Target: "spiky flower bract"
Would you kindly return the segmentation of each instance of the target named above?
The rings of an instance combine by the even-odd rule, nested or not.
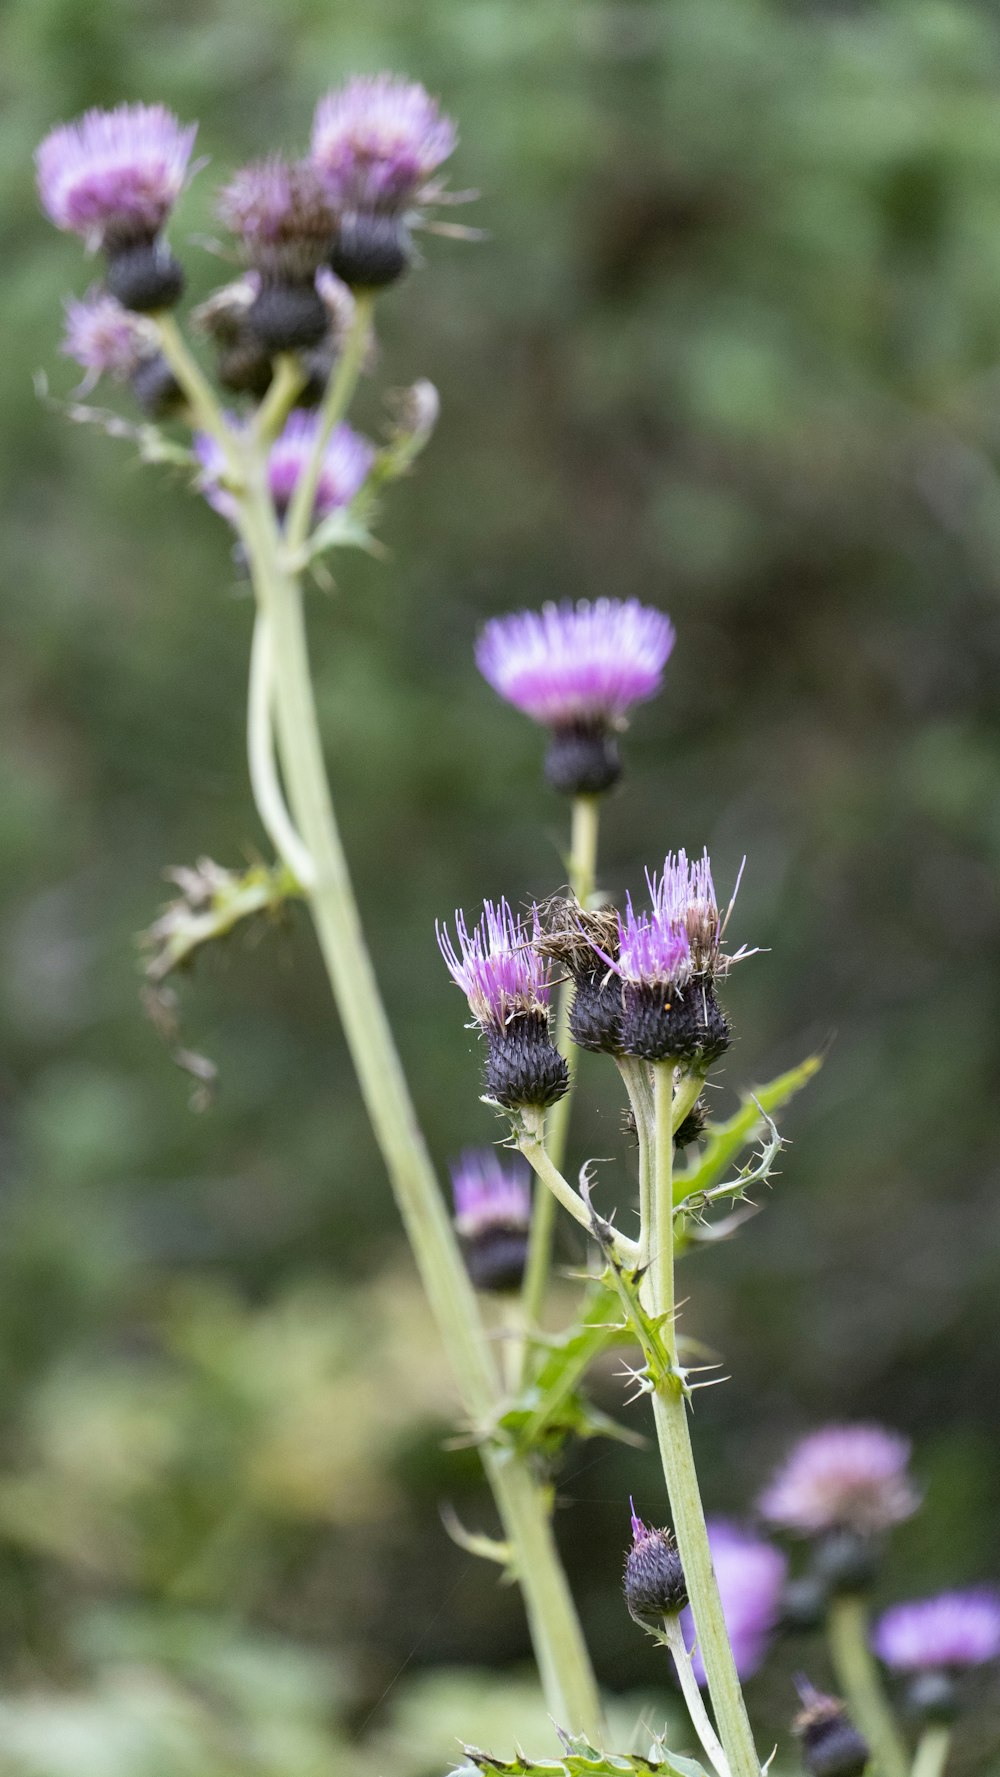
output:
[[[458,138],[455,127],[421,85],[386,73],[375,76],[359,76],[325,95],[316,106],[310,152],[331,200],[340,213],[372,211],[400,216],[417,200],[430,175],[452,154]]]
[[[127,380],[145,358],[156,350],[156,342],[143,321],[126,309],[105,291],[95,288],[82,299],[69,298],[66,302],[66,326],[61,351],[73,359],[86,371],[85,388],[91,388],[102,374],[121,381]]]
[[[901,1604],[888,1609],[880,1618],[873,1633],[873,1648],[884,1664],[903,1673],[947,1669],[955,1670],[994,1661],[1000,1656],[1000,1595],[986,1587],[947,1592],[924,1600]]]
[[[470,933],[463,911],[455,912],[457,948],[446,928],[437,926],[438,945],[452,978],[465,994],[473,1016],[490,1045],[485,1077],[487,1095],[509,1108],[548,1105],[563,1095],[568,1085],[567,1065],[550,1040],[548,1014],[550,991],[550,965],[533,946],[540,930],[537,909],[533,910],[531,927],[513,913],[505,898],[498,903],[486,901],[481,919]]]
[[[783,1552],[727,1520],[708,1520],[709,1541],[727,1629],[740,1679],[752,1677],[762,1664],[772,1634],[778,1622],[787,1567]],[[693,1654],[693,1666],[700,1686],[706,1683],[704,1664],[697,1646]],[[693,1619],[688,1611],[682,1621],[689,1645],[695,1635]]]
[[[758,1510],[767,1521],[794,1533],[811,1536],[842,1528],[869,1537],[911,1516],[920,1502],[907,1471],[911,1447],[908,1439],[877,1424],[830,1425],[804,1438],[792,1451],[758,1501]]]
[[[324,449],[313,514],[316,521],[349,504],[360,490],[374,459],[374,446],[344,423],[334,429]],[[269,489],[279,517],[283,516],[313,450],[319,421],[314,413],[297,409],[292,412],[268,453],[267,472]],[[234,524],[238,516],[236,503],[225,486],[225,460],[218,442],[208,434],[197,434],[194,441],[195,453],[201,466],[198,487],[212,507]],[[241,422],[230,420],[237,431]]]
[[[624,915],[618,914],[617,956],[593,940],[595,952],[623,983],[623,1008],[620,1046],[625,1053],[652,1061],[673,1059],[703,1066],[719,1056],[728,1044],[728,1024],[714,997],[710,976],[696,968],[687,922],[654,878],[649,878],[653,901],[650,911],[638,911],[627,895]]]
[[[504,1291],[518,1289],[523,1279],[531,1217],[531,1191],[529,1167],[515,1158],[504,1163],[494,1148],[465,1151],[451,1169],[456,1226],[472,1281],[479,1290]]]
[[[80,234],[91,247],[116,248],[152,240],[162,229],[184,185],[197,126],[185,126],[163,105],[122,105],[113,110],[91,109],[76,121],[56,128],[43,140],[35,155],[41,204],[57,227]]]
[[[624,726],[630,708],[656,694],[675,638],[671,621],[662,613],[632,600],[604,599],[545,605],[540,612],[524,611],[490,621],[484,628],[475,650],[478,669],[501,696],[553,732],[546,761],[546,777],[553,788],[567,794],[600,794],[612,786],[622,770],[614,731]]]
[[[682,1564],[670,1531],[665,1528],[647,1527],[637,1515],[630,1500],[632,1546],[626,1555],[623,1579],[623,1589],[627,1607],[634,1620],[652,1630],[662,1625],[664,1617],[677,1615],[687,1604],[687,1590]]]

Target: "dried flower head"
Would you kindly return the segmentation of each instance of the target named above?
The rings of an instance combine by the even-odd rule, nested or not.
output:
[[[451,1169],[455,1211],[455,1224],[474,1286],[482,1290],[501,1291],[518,1289],[523,1279],[531,1217],[530,1169],[516,1158],[504,1163],[494,1149],[467,1150]]]
[[[315,167],[309,161],[289,162],[275,155],[239,170],[218,195],[218,213],[225,225],[238,235],[248,264],[266,276],[297,281],[312,279],[329,251],[336,225],[332,207]]]
[[[798,1534],[813,1535],[843,1527],[865,1536],[877,1533],[911,1516],[920,1502],[907,1471],[911,1445],[907,1439],[876,1424],[832,1425],[805,1437],[793,1450],[757,1503],[763,1517],[774,1524]]]
[[[314,118],[311,152],[333,204],[340,214],[365,212],[402,216],[419,199],[431,174],[452,154],[457,142],[456,128],[422,86],[388,74],[355,77],[320,100]]]
[[[90,389],[104,374],[118,381],[126,381],[145,359],[157,351],[157,342],[147,323],[126,309],[105,291],[94,288],[82,299],[69,298],[66,302],[66,327],[61,349],[87,372],[83,388]]]
[[[92,109],[75,122],[57,127],[43,140],[36,153],[38,188],[43,208],[57,227],[80,234],[91,247],[118,248],[151,241],[160,233],[184,185],[197,126],[183,126],[164,105],[122,105],[111,111]]]
[[[540,927],[535,909],[530,930],[504,899],[495,904],[487,901],[480,921],[470,933],[463,911],[455,914],[458,949],[446,929],[437,925],[438,944],[452,978],[465,994],[474,1018],[488,1041],[489,1050],[486,1072],[487,1096],[510,1108],[548,1105],[563,1095],[569,1083],[566,1062],[550,1041],[548,1010],[551,989],[549,964],[533,946]]]
[[[669,618],[635,601],[604,600],[545,605],[541,612],[522,612],[488,622],[475,649],[478,669],[500,695],[553,732],[544,768],[549,784],[565,794],[599,794],[611,787],[620,775],[621,763],[614,731],[624,726],[631,706],[652,696],[660,686],[663,667],[675,641]]]
[[[623,1579],[623,1589],[627,1607],[634,1620],[646,1627],[655,1629],[661,1627],[664,1617],[677,1615],[687,1605],[687,1589],[681,1561],[669,1529],[647,1527],[636,1514],[634,1505],[630,1500],[632,1545],[626,1555]]]
[[[930,1599],[898,1605],[886,1611],[876,1625],[873,1640],[874,1651],[885,1664],[903,1673],[960,1668],[987,1663],[1000,1657],[1000,1596],[985,1587],[944,1593]]]
[[[726,1625],[740,1679],[751,1678],[763,1662],[771,1636],[779,1620],[787,1565],[784,1555],[772,1545],[725,1520],[709,1520],[709,1539]],[[705,1685],[706,1677],[700,1651],[695,1647],[692,1661],[699,1684]],[[682,1621],[689,1644],[696,1634],[692,1617],[688,1612]]]

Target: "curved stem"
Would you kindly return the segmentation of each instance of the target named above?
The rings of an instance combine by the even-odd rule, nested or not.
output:
[[[662,1318],[660,1331],[670,1364],[670,1374],[659,1380],[653,1396],[654,1418],[676,1537],[718,1729],[733,1777],[759,1777],[760,1767],[728,1635],[713,1564],[690,1437],[687,1404],[678,1364],[674,1281],[673,1190],[674,1064],[669,1060],[653,1064],[654,1187],[654,1231],[650,1247],[649,1281],[654,1313]],[[649,1138],[648,1122],[640,1121],[640,1142]]]
[[[234,434],[226,422],[214,389],[187,345],[173,314],[163,311],[154,317],[159,334],[161,350],[186,398],[189,409],[198,427],[215,438],[223,453],[229,470],[239,479],[242,467]]]
[[[691,1722],[708,1760],[720,1777],[730,1777],[728,1760],[709,1717],[695,1675],[679,1616],[664,1616],[662,1631],[658,1631],[671,1654],[675,1669]]]
[[[535,1192],[521,1304],[525,1327],[529,1330],[538,1326],[550,1271],[555,1223],[556,1199],[550,1191]],[[571,825],[571,846],[568,864],[570,886],[581,906],[586,906],[595,889],[600,806],[598,797],[576,796],[573,801]],[[566,1093],[549,1112],[545,1145],[551,1161],[560,1172],[564,1164],[576,1072],[577,1052],[568,1032],[574,987],[568,978],[560,988],[556,1027],[556,1045],[567,1061],[570,1082]],[[525,1344],[524,1365],[531,1365],[531,1346]]]
[[[909,1762],[907,1751],[891,1710],[868,1640],[868,1611],[864,1599],[853,1594],[832,1599],[827,1625],[831,1657],[838,1684],[856,1725],[868,1741],[876,1764],[883,1777],[907,1777]]]
[[[944,1723],[932,1723],[925,1728],[918,1743],[912,1767],[911,1777],[942,1777],[949,1757],[952,1736],[950,1727]]]
[[[287,545],[290,558],[294,560],[307,538],[312,518],[325,450],[334,427],[344,418],[355,390],[368,345],[374,300],[370,293],[356,293],[354,315],[344,343],[343,350],[332,375],[319,411],[315,440],[311,455],[296,485],[289,507],[286,530]]]
[[[270,624],[274,655],[274,702],[291,807],[317,870],[308,895],[320,943],[365,1102],[426,1290],[473,1427],[483,1433],[491,1424],[501,1392],[501,1382],[476,1301],[419,1126],[368,955],[328,786],[309,667],[301,586],[285,569],[280,537],[259,469],[243,500],[243,530],[258,598]],[[601,1746],[604,1732],[595,1680],[567,1581],[559,1561],[543,1492],[522,1460],[485,1437],[481,1452],[522,1589],[549,1707],[560,1724]]]
[[[249,772],[254,799],[261,821],[279,856],[289,867],[303,889],[307,888],[315,881],[315,867],[311,856],[294,827],[286,807],[275,760],[271,714],[271,644],[268,618],[259,610],[255,620],[251,652],[248,701],[247,744]]]
[[[518,1149],[526,1158],[539,1179],[552,1195],[587,1232],[591,1232],[591,1213],[583,1199],[568,1182],[552,1161],[539,1135],[524,1133],[517,1136]],[[624,1236],[616,1235],[614,1244],[616,1253],[623,1262],[631,1266],[637,1262],[639,1250],[638,1245]]]

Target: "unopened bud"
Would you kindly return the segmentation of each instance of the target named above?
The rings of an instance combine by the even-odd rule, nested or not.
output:
[[[626,1557],[623,1581],[623,1589],[627,1607],[634,1620],[646,1627],[659,1627],[665,1617],[677,1615],[687,1604],[687,1591],[682,1564],[670,1531],[665,1528],[649,1528],[637,1517],[633,1505],[631,1520],[633,1544]]]
[[[804,1707],[793,1723],[793,1731],[801,1742],[803,1764],[810,1777],[861,1777],[870,1757],[870,1749],[867,1742],[850,1720],[842,1703],[836,1699],[818,1692],[807,1682],[799,1685]]]

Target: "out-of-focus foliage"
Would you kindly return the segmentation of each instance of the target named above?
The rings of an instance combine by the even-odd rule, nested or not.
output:
[[[169,468],[135,469],[127,447],[61,420],[34,396],[36,368],[64,395],[74,379],[57,355],[62,292],[86,287],[91,268],[36,214],[30,152],[47,127],[90,104],[158,97],[201,122],[202,171],[177,219],[195,297],[212,287],[211,184],[247,156],[304,142],[315,96],[349,70],[393,67],[423,78],[461,122],[455,184],[478,187],[483,244],[426,239],[427,266],[381,305],[381,379],[438,384],[443,420],[415,475],[386,498],[383,561],[346,556],[311,612],[330,763],[379,967],[435,1153],[491,1137],[470,1038],[433,946],[432,918],[489,893],[544,893],[560,883],[565,817],[539,783],[540,737],[476,680],[469,645],[483,616],[547,597],[633,593],[668,607],[680,632],[664,698],[640,713],[604,830],[604,881],[617,890],[672,845],[711,846],[723,887],[750,856],[732,932],[767,951],[735,971],[728,997],[740,1037],[722,1077],[728,1095],[833,1038],[826,1066],[786,1120],[793,1141],[765,1210],[733,1243],[689,1260],[687,1329],[723,1353],[734,1382],[700,1399],[697,1429],[710,1506],[739,1512],[790,1432],[827,1415],[882,1415],[915,1434],[929,1505],[900,1535],[887,1585],[911,1591],[986,1574],[995,1562],[1000,1196],[996,1188],[1000,825],[1000,19],[986,0],[626,0],[428,0],[419,9],[393,0],[10,0],[0,13],[0,469],[4,550],[0,831],[0,1638],[3,1758],[30,1776],[375,1769],[419,1668],[469,1662],[499,1674],[527,1655],[517,1596],[448,1542],[437,1515],[443,1497],[489,1527],[472,1452],[441,1449],[452,1400],[420,1308],[304,916],[203,958],[181,992],[181,1040],[219,1065],[219,1093],[203,1115],[139,1007],[135,938],[168,894],[159,872],[208,854],[236,868],[264,848],[245,783],[242,716],[251,611],[222,526]],[[662,1664],[625,1617],[617,1591],[626,1492],[660,1498],[653,1456],[588,1444],[566,1476],[558,1528],[606,1684],[661,1686]],[[586,1056],[574,1156],[625,1154],[614,1078]],[[437,1698],[447,1740],[505,1744],[451,1693]],[[785,1733],[788,1654],[754,1696],[768,1731]],[[380,407],[366,390],[358,417],[375,429]],[[613,1359],[600,1404],[619,1410]]]

